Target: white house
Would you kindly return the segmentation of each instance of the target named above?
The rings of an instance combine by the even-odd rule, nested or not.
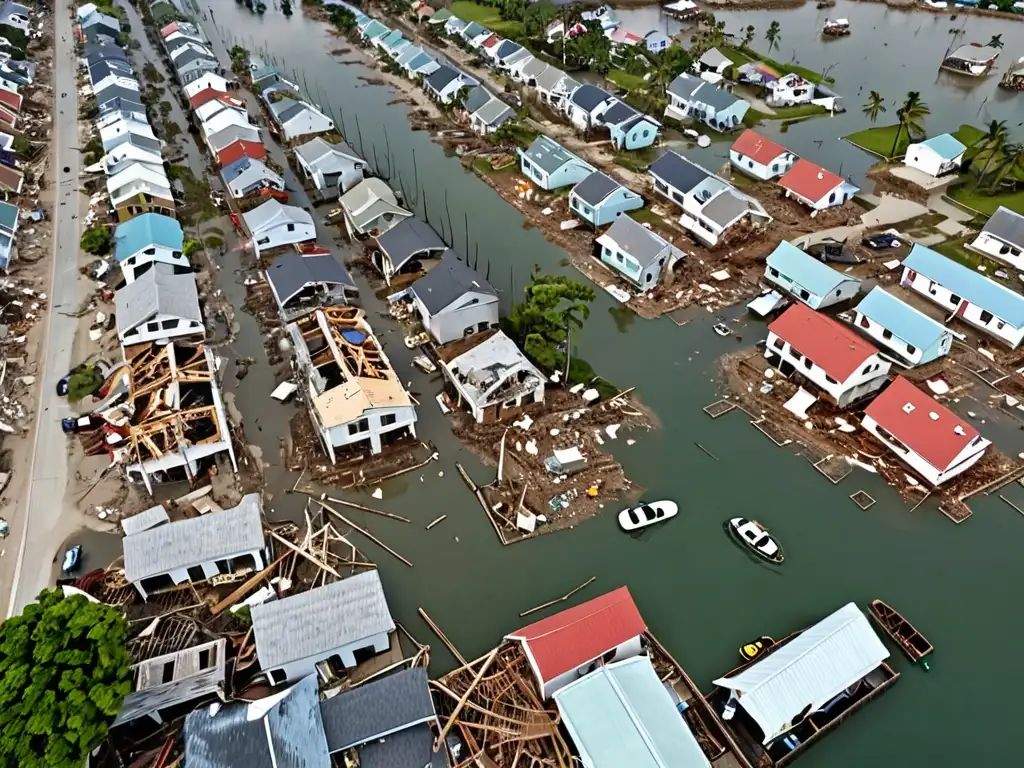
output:
[[[470,339],[465,343],[457,341],[438,349],[442,369],[454,392],[452,400],[468,410],[476,423],[488,423],[515,418],[529,404],[544,401],[545,376],[526,358],[524,353],[500,329],[472,336],[476,343],[467,349]]]
[[[545,104],[556,110],[562,110],[564,102],[579,84],[562,71],[550,65],[536,76],[536,93],[541,103]]]
[[[458,258],[454,251],[447,250],[437,265],[411,285],[408,292],[425,328],[439,345],[499,326],[499,299],[496,291],[485,279]]]
[[[914,290],[942,308],[950,317],[955,316],[1016,348],[1024,339],[1024,296],[926,247],[915,244],[903,264],[901,284]]]
[[[269,200],[256,208],[242,214],[242,219],[250,235],[257,259],[265,252],[280,247],[316,240],[316,231],[312,216],[302,208],[285,205],[276,200]]]
[[[790,243],[782,241],[766,259],[765,280],[790,294],[813,309],[818,310],[856,297],[860,290],[861,280],[835,270]]]
[[[874,435],[916,473],[933,486],[937,487],[965,471],[979,461],[991,442],[981,436],[975,428],[900,375],[866,409],[861,425]]]
[[[683,73],[678,76],[669,86],[668,91],[669,102],[663,115],[667,118],[682,121],[690,119],[702,122],[716,130],[724,132],[732,130],[740,126],[746,113],[751,106],[748,102],[702,79]]]
[[[544,700],[548,699],[559,690],[604,664],[637,656],[642,650],[642,637],[647,628],[626,586],[615,590],[526,626],[506,636],[508,640],[519,642],[523,647]]]
[[[344,143],[329,143],[319,136],[295,148],[295,158],[304,175],[322,195],[339,196],[349,190],[364,179],[367,171],[367,163]]]
[[[600,247],[600,258],[602,262],[643,292],[657,287],[664,272],[670,269],[685,254],[654,231],[648,229],[629,216],[619,216],[611,227],[596,240],[595,244]]]
[[[181,272],[190,269],[189,261],[183,254],[183,234],[181,226],[175,219],[155,213],[143,213],[117,226],[114,233],[115,249],[115,258],[121,269],[127,283],[133,282],[136,277],[155,263],[167,264]]]
[[[318,664],[328,660],[344,668],[354,668],[365,652],[382,653],[390,647],[390,633],[395,630],[378,572],[373,569],[309,590],[252,606],[251,611],[253,634],[261,670],[267,674],[272,685],[280,685],[313,674]]]
[[[891,363],[881,357],[877,349],[849,328],[801,303],[794,303],[779,318],[769,325],[765,354],[766,359],[787,377],[796,373],[819,389],[838,407],[844,408],[881,388],[887,382]]]
[[[280,191],[285,190],[285,183],[283,178],[273,170],[263,161],[244,156],[224,167],[221,172],[221,177],[228,191],[233,198],[240,199],[261,189],[272,189]]]
[[[150,342],[164,342],[173,338],[206,335],[194,274],[190,272],[182,274],[171,264],[156,263],[114,294],[118,337],[123,347]]]
[[[224,93],[228,92],[233,84],[231,80],[221,75],[214,72],[207,72],[200,77],[193,81],[183,87],[187,97],[190,99],[208,88]]]
[[[371,262],[381,273],[389,285],[396,274],[403,271],[414,262],[418,264],[416,270],[431,269],[421,263],[425,261],[440,258],[449,250],[447,244],[428,223],[410,215],[376,236],[377,248],[371,254]]]
[[[236,507],[172,522],[166,522],[126,535],[123,540],[125,580],[134,586],[145,600],[154,592],[187,582],[200,582],[222,574],[230,574],[241,571],[254,573],[266,567],[266,543],[264,537],[259,494],[247,494]]]
[[[932,177],[937,177],[957,172],[963,163],[966,146],[948,133],[933,137],[922,142],[909,144],[907,148],[904,163],[909,167],[914,168]]]
[[[998,260],[1002,261],[1019,270],[1024,270],[1024,216],[1001,205],[990,218],[976,238],[967,247]]]
[[[310,136],[334,131],[335,127],[334,121],[319,109],[306,102],[283,99],[281,101],[272,103],[270,107],[281,130],[282,138],[286,141],[290,142],[306,136]]]
[[[460,90],[479,84],[476,79],[446,64],[442,64],[428,76],[424,80],[423,87],[430,97],[442,104],[450,104]]]
[[[133,196],[143,193],[162,200],[174,200],[170,188],[170,183],[162,167],[136,162],[130,162],[115,174],[108,177],[106,185],[112,205],[116,208]]]
[[[222,94],[203,102],[193,110],[196,117],[206,128],[207,133],[212,133],[225,127],[227,123],[217,128],[210,122],[213,117],[219,113],[229,111],[237,113],[245,118],[243,125],[249,124],[247,107],[244,102],[226,94]]]
[[[549,191],[566,186],[575,185],[593,173],[594,168],[547,136],[539,135],[527,150],[519,149],[521,171],[542,189]]]
[[[912,366],[925,364],[949,353],[953,339],[953,333],[945,326],[889,293],[877,285],[855,308],[853,322],[857,329],[891,351],[902,360]]]
[[[479,135],[486,136],[494,133],[502,125],[515,118],[515,111],[499,99],[492,98],[470,116],[470,126]]]
[[[578,130],[584,132],[599,126],[598,117],[615,102],[614,97],[596,86],[588,84],[578,86],[565,102],[564,110],[571,124]]]
[[[393,190],[381,179],[372,177],[359,182],[341,196],[339,200],[343,213],[347,233],[351,237],[366,235],[378,237],[386,233],[403,221],[412,217],[412,213],[399,206]]]
[[[767,90],[766,101],[770,106],[792,106],[810,103],[815,97],[815,84],[793,73],[789,73],[778,79],[766,82],[765,86]]]
[[[715,83],[723,78],[727,72],[735,63],[723,54],[718,48],[713,47],[702,54],[693,64],[693,68],[694,72],[701,76],[709,82]],[[707,74],[715,76],[710,78],[703,76]]]
[[[791,169],[797,158],[792,152],[748,129],[743,132],[730,148],[730,164],[735,170],[759,180],[764,181],[784,175]]]
[[[417,417],[414,405],[366,321],[362,310],[348,306],[326,308],[305,316],[288,326],[299,369],[302,373],[311,418],[332,463],[336,461],[336,448],[351,447],[357,452],[381,453],[385,442],[407,435],[414,437]]]
[[[786,197],[792,197],[812,209],[812,218],[820,210],[844,204],[856,194],[859,188],[851,184],[840,177],[805,159],[798,159],[789,171],[782,176],[778,183],[786,192]]]

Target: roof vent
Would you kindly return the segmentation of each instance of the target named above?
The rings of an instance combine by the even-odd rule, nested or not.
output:
[[[953,432],[960,436],[966,436],[966,432],[960,424],[955,425]]]
[[[823,180],[824,177],[822,172],[820,170],[817,174],[817,179],[822,180]]]
[[[902,409],[905,413],[909,414],[913,412],[915,408],[915,406],[909,402],[904,405]]]
[[[929,412],[929,417],[934,421],[938,421],[940,417],[938,413],[934,412]]]

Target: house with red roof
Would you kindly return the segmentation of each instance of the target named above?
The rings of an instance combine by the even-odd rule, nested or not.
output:
[[[227,93],[220,91],[208,87],[198,92],[189,98],[190,106],[195,110],[207,103],[219,99]]]
[[[975,428],[906,379],[900,376],[866,408],[862,426],[876,437],[916,473],[933,486],[937,486],[964,472],[978,461],[991,443],[979,434]]]
[[[805,159],[799,159],[793,166],[778,182],[781,187],[786,190],[786,196],[791,197],[812,209],[812,217],[818,211],[844,204],[860,190],[839,176]]]
[[[266,148],[262,143],[238,139],[216,152],[218,166],[225,167],[233,163],[244,156],[257,160],[263,160],[267,158]]]
[[[850,328],[800,303],[795,303],[768,327],[765,358],[785,376],[791,377],[798,375],[800,379],[810,383],[838,407],[844,408],[881,388],[888,380],[891,363],[881,357],[878,349]]]
[[[647,628],[627,588],[623,586],[613,591],[529,625],[507,636],[505,639],[521,643],[542,692],[543,699],[547,700],[558,690],[602,665],[638,655],[642,649],[641,637]]]
[[[746,175],[764,181],[786,174],[796,162],[798,158],[782,146],[763,137],[754,131],[749,129],[743,132],[730,148],[730,162],[732,167]]]

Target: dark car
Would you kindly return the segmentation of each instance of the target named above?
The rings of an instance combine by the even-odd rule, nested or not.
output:
[[[896,235],[889,233],[881,233],[863,238],[862,243],[865,246],[874,250],[880,250],[899,247],[900,243]]]
[[[64,433],[69,434],[87,431],[96,428],[99,424],[99,420],[95,418],[90,414],[83,416],[62,418],[61,423],[62,429]]]
[[[69,383],[71,375],[69,374],[63,377],[57,382],[56,391],[58,397],[66,397],[69,390]]]

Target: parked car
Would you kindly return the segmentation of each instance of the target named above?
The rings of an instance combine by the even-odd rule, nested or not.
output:
[[[66,417],[61,420],[62,431],[67,434],[71,434],[90,430],[96,428],[99,424],[99,420],[88,413],[87,415],[78,417]]]
[[[896,235],[889,232],[883,232],[863,238],[862,243],[865,246],[873,250],[881,250],[900,247],[901,244]]]

